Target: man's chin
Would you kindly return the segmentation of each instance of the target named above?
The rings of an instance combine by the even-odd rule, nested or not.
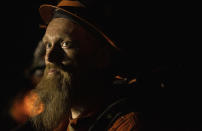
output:
[[[46,77],[47,80],[49,80],[53,79],[54,81],[55,77],[57,77],[58,73],[59,72],[48,72],[45,77]]]

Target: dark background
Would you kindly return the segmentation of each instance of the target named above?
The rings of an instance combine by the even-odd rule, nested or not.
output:
[[[1,90],[2,88],[1,95],[1,99],[2,101],[1,108],[8,104],[8,103],[21,89],[26,88],[25,85],[24,72],[26,68],[28,68],[31,63],[33,52],[37,45],[42,35],[43,31],[39,28],[40,18],[38,13],[39,1],[29,1],[31,2],[25,1],[13,1],[4,5],[10,5],[4,9],[3,7],[2,11],[1,24],[2,27],[1,32],[2,41],[1,48],[1,71],[2,77],[1,84],[2,82]]]
[[[148,118],[152,118],[152,121],[156,120],[162,126],[168,129],[197,130],[201,129],[201,110],[200,106],[201,94],[200,89],[201,87],[199,74],[200,66],[200,53],[199,42],[197,41],[198,33],[198,28],[197,24],[198,18],[198,8],[194,4],[183,2],[147,2],[143,3],[138,2],[126,3],[113,1],[115,6],[112,7],[116,10],[114,17],[107,20],[112,24],[111,28],[116,32],[114,37],[119,38],[120,46],[126,53],[124,61],[120,67],[124,66],[124,70],[129,76],[133,75],[137,77],[137,89],[135,95],[139,102],[135,103],[139,106],[140,111],[144,111]],[[35,1],[13,1],[2,5],[6,7],[1,9],[1,49],[0,53],[1,67],[1,83],[0,108],[2,112],[6,112],[10,103],[17,92],[26,87],[24,76],[24,70],[30,65],[33,51],[44,33],[44,29],[39,29],[39,24],[43,24],[38,12],[39,5],[43,3],[57,3],[53,0],[45,1],[33,0]],[[160,86],[161,82],[165,85],[165,89]]]

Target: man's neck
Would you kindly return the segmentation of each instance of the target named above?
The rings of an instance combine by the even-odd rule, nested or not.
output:
[[[94,103],[86,103],[85,105],[81,104],[83,105],[76,105],[71,108],[71,117],[72,119],[76,119],[81,117],[85,117],[91,114],[93,114],[100,110],[104,105],[104,103],[103,102],[98,100],[100,102]]]
[[[82,114],[83,110],[79,109],[81,110],[77,110],[73,108],[71,110],[71,115],[72,119],[75,119],[80,118],[78,117]]]

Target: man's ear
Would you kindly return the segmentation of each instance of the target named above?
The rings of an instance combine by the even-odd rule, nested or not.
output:
[[[111,60],[111,55],[110,50],[108,46],[102,46],[104,47],[100,47],[97,52],[95,58],[95,62],[98,69],[101,69],[109,67]]]

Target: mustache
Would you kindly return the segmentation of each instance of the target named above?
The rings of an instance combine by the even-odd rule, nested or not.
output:
[[[71,72],[76,69],[75,68],[73,65],[69,65],[57,64],[47,64],[46,66],[46,70],[50,70],[53,69],[59,71],[63,70],[61,71],[67,71]]]

